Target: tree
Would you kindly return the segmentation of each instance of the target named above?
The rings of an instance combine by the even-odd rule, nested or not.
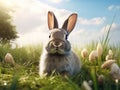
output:
[[[11,9],[6,8],[5,6],[1,5],[1,2],[0,5],[0,43],[10,43],[10,41],[15,40],[18,36],[17,35],[16,28],[12,23],[12,17],[9,13],[11,12]]]

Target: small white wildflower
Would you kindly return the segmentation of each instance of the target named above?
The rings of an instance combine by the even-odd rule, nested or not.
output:
[[[116,60],[108,60],[104,62],[101,66],[101,68],[105,68],[103,69],[107,68],[110,68],[112,64],[116,62]]]
[[[88,55],[88,51],[85,47],[81,52],[81,54],[82,58],[86,58]]]
[[[103,49],[101,43],[98,43],[97,48],[98,57],[99,56],[101,56],[103,51]]]
[[[111,49],[110,49],[108,53],[110,56],[113,56],[113,53]]]
[[[5,87],[7,84],[7,82],[5,81],[3,83]]]
[[[82,87],[83,89],[81,90],[92,90],[92,89],[87,82],[88,81],[83,81]]]
[[[112,56],[108,54],[106,57],[106,60],[110,60],[114,58]]]
[[[119,71],[119,66],[115,63],[112,64],[110,70],[111,68],[111,73],[118,73]]]
[[[118,84],[119,80],[117,79],[115,79],[116,84]]]
[[[89,61],[94,61],[97,56],[98,58],[98,54],[96,50],[95,50],[91,51],[91,52],[89,56]]]
[[[101,75],[98,76],[98,81],[99,83],[103,83],[105,79],[105,76],[101,74]]]
[[[111,66],[111,70],[110,73],[114,79],[120,79],[120,70],[119,66],[115,63],[114,62]]]
[[[5,61],[4,59],[5,63],[7,63],[13,65],[15,64],[15,62],[12,55],[9,53],[8,52],[5,56]]]
[[[93,81],[91,80],[89,80],[88,83],[91,87],[93,85]]]

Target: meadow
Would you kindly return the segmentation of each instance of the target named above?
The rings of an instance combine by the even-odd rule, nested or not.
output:
[[[80,46],[74,47],[73,45],[73,49],[82,61],[82,66],[81,70],[78,75],[77,75],[73,77],[66,77],[68,76],[63,77],[59,75],[55,75],[55,76],[52,75],[48,77],[41,78],[38,73],[39,67],[38,68],[39,62],[39,58],[42,52],[42,45],[25,46],[21,47],[15,46],[17,47],[13,48],[8,44],[0,44],[0,90],[120,90],[120,85],[119,80],[120,78],[119,73],[115,73],[114,75],[110,73],[111,71],[109,66],[107,66],[107,69],[105,66],[101,68],[102,65],[105,61],[106,63],[106,57],[108,54],[112,54],[112,58],[107,58],[114,61],[119,68],[120,62],[120,43],[111,45],[109,43],[109,35],[110,31],[109,29],[106,35],[102,40],[98,41],[94,41],[89,44],[84,46],[85,47],[78,47]],[[14,66],[9,63],[5,63],[4,58],[5,60],[5,56],[8,52],[9,53],[13,56],[15,63],[15,65]],[[101,51],[100,51],[100,55],[92,55],[95,57],[90,59],[90,55],[92,51],[96,51],[94,50],[103,50]],[[112,63],[110,62],[109,62],[108,65]],[[85,51],[85,55],[84,53]]]

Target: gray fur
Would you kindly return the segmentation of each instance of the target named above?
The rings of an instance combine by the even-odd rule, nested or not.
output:
[[[63,74],[63,75],[65,74],[70,76],[72,76],[76,74],[80,71],[80,68],[81,68],[81,63],[79,59],[73,51],[71,51],[71,46],[68,40],[65,38],[72,30],[74,28],[76,22],[76,18],[77,18],[76,14],[73,14],[67,19],[67,22],[65,21],[66,22],[65,25],[63,25],[64,27],[66,26],[67,28],[66,29],[62,28],[60,30],[59,28],[54,28],[55,26],[52,25],[58,25],[57,21],[56,21],[57,20],[53,12],[48,12],[48,15],[49,17],[48,17],[48,25],[50,30],[50,37],[48,42],[45,47],[45,46],[42,54],[40,58],[40,62],[39,62],[39,73],[41,77],[42,75],[46,74],[49,75],[52,74],[54,72],[58,74],[59,73],[59,74]],[[68,22],[69,24],[68,26],[66,26]],[[73,22],[70,22],[70,21],[73,21]],[[66,30],[68,28],[68,30]],[[56,24],[53,24],[56,23]],[[52,20],[50,21],[50,20]],[[54,20],[56,20],[54,21]],[[68,31],[69,30],[69,31]]]

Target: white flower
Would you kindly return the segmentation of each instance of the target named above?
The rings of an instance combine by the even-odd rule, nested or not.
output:
[[[5,61],[4,59],[5,63],[7,63],[13,65],[15,64],[15,62],[12,55],[9,53],[8,52],[5,56]]]
[[[119,70],[119,66],[115,63],[114,62],[111,66],[111,72],[113,73],[117,73]]]
[[[105,76],[101,74],[101,75],[98,76],[98,81],[99,83],[103,83],[105,79]]]
[[[103,51],[103,49],[101,43],[98,43],[97,48],[98,57],[99,56],[101,56]]]
[[[81,54],[82,58],[86,58],[88,55],[88,51],[85,47],[81,52]]]
[[[106,57],[106,60],[111,60],[113,57],[112,56],[108,54]]]
[[[87,82],[88,81],[83,81],[82,88],[82,90],[92,90],[92,89]]]
[[[7,84],[7,82],[5,81],[3,81],[4,86],[8,85]]]
[[[119,80],[117,79],[115,79],[116,84],[118,84]]]
[[[97,56],[98,58],[98,54],[96,50],[95,50],[91,51],[91,52],[89,56],[89,61],[94,61]]]
[[[108,60],[104,62],[101,66],[101,68],[105,68],[103,69],[107,68],[110,68],[112,64],[116,62],[116,60]]]
[[[110,49],[108,53],[110,56],[113,56],[113,53],[111,49]]]
[[[110,73],[114,79],[120,79],[120,70],[119,66],[115,63],[111,65],[111,69]]]
[[[91,80],[89,80],[88,83],[91,87],[93,85],[93,81]]]

